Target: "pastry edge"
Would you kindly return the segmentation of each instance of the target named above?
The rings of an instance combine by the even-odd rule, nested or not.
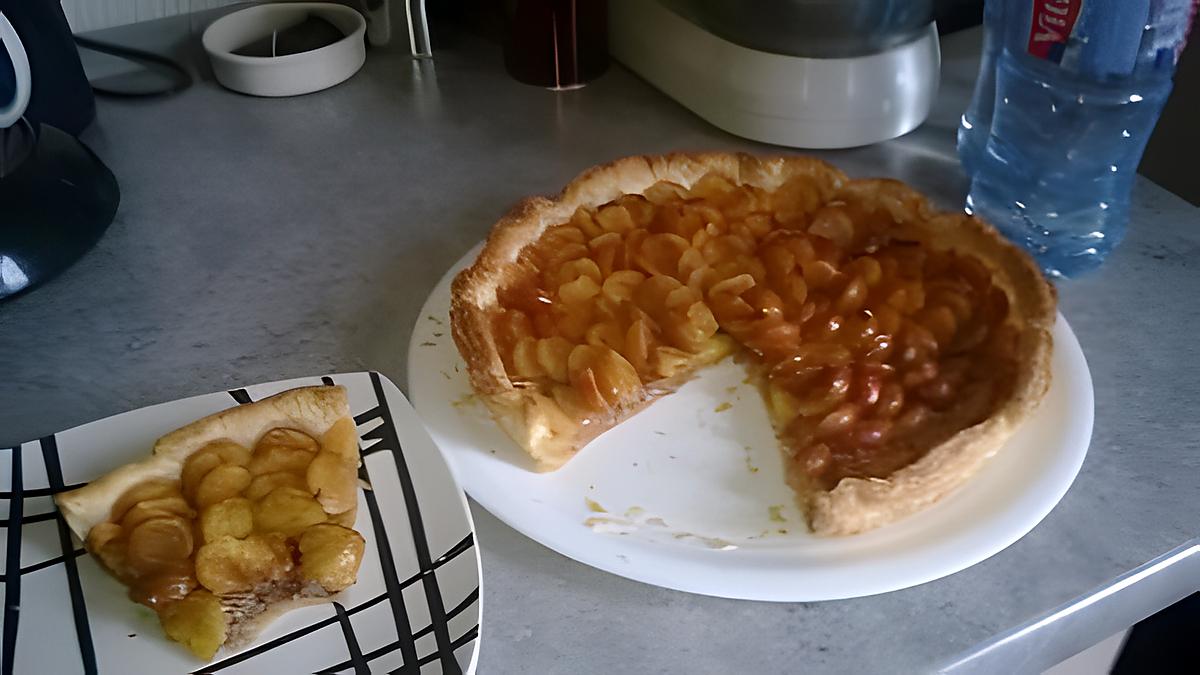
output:
[[[156,479],[179,480],[184,462],[190,455],[204,445],[214,440],[229,439],[251,449],[264,433],[275,427],[295,428],[319,439],[338,420],[351,416],[345,389],[340,385],[321,385],[288,390],[249,404],[235,406],[192,422],[159,438],[155,443],[150,457],[121,466],[81,487],[55,496],[55,501],[74,534],[84,542],[93,526],[108,519],[112,505],[127,490],[140,482]]]
[[[510,276],[509,269],[525,246],[537,240],[549,227],[566,222],[579,206],[598,206],[625,194],[638,194],[659,181],[671,181],[688,188],[705,173],[714,172],[734,182],[774,190],[794,175],[814,176],[823,190],[853,193],[874,200],[890,212],[907,234],[930,242],[935,248],[965,251],[986,265],[1010,299],[1010,311],[1018,313],[1021,324],[1018,353],[1022,361],[1012,395],[983,422],[962,430],[886,480],[845,478],[828,492],[808,490],[788,477],[816,535],[849,535],[880,527],[926,508],[966,483],[1032,413],[1050,386],[1051,333],[1056,319],[1056,295],[1030,257],[982,220],[966,214],[936,211],[924,196],[899,181],[888,179],[851,179],[835,167],[814,158],[794,156],[757,157],[741,153],[714,153],[627,157],[586,170],[554,198],[533,197],[522,200],[494,226],[476,262],[458,274],[452,283],[451,330],[474,387],[501,427],[538,462],[539,471],[556,470],[607,427],[574,434],[556,430],[554,417],[536,395],[513,385],[506,373],[488,323],[488,311],[497,304],[496,291]],[[617,424],[646,406],[615,416]]]

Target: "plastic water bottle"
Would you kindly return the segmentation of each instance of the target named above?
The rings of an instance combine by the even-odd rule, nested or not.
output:
[[[996,64],[1005,42],[1002,32],[1005,26],[1003,14],[1007,2],[1003,0],[986,0],[984,7],[984,32],[980,67],[974,92],[968,108],[962,115],[957,136],[957,148],[960,160],[966,173],[973,176],[979,165],[985,151],[992,120],[995,90]]]
[[[1073,276],[1098,267],[1123,237],[1128,223],[1130,192],[1142,152],[1171,89],[1173,71],[1198,0],[1007,0],[1000,14],[1004,23],[996,33],[1004,43],[996,58],[992,117],[984,153],[962,156],[974,173],[966,210],[976,212],[1035,255],[1048,276]],[[983,120],[969,121],[976,132]]]

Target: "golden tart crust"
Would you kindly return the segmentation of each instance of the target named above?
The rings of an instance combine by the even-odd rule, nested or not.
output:
[[[231,408],[203,418],[165,435],[156,441],[150,458],[124,465],[78,489],[57,496],[56,501],[68,524],[76,535],[84,539],[93,526],[108,519],[110,509],[119,497],[141,482],[157,479],[178,480],[185,462],[192,454],[210,442],[226,439],[251,449],[267,431],[277,428],[297,429],[314,438],[320,438],[341,419],[350,417],[344,388],[322,386],[293,389],[250,404]],[[345,450],[357,455],[357,447]]]
[[[688,188],[709,173],[739,185],[755,186],[772,193],[790,179],[802,175],[819,191],[822,204],[836,196],[854,199],[891,215],[889,234],[939,251],[948,250],[975,259],[991,274],[991,285],[1007,295],[1008,319],[1016,328],[1016,368],[1011,390],[983,421],[957,431],[909,464],[885,477],[844,477],[829,490],[815,489],[801,471],[789,470],[788,482],[795,488],[814,532],[823,535],[853,534],[876,528],[925,508],[966,482],[1033,412],[1048,388],[1056,296],[1031,259],[987,224],[961,213],[938,212],[919,194],[899,181],[880,179],[853,180],[827,163],[808,157],[758,157],[728,152],[629,157],[587,170],[554,198],[532,197],[520,202],[494,226],[476,262],[457,276],[452,287],[451,314],[453,336],[466,363],[472,385],[499,425],[536,460],[540,471],[559,468],[592,439],[674,389],[687,375],[646,383],[642,397],[614,407],[610,415],[585,426],[564,413],[549,394],[508,377],[490,318],[499,307],[498,290],[517,281],[519,254],[552,227],[568,222],[579,207],[598,207],[626,195],[637,195],[663,180]],[[694,367],[705,363],[702,355],[696,357]]]

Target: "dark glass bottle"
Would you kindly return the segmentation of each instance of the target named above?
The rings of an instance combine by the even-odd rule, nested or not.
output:
[[[506,25],[504,55],[506,69],[518,81],[557,90],[577,88],[598,77],[606,70],[609,62],[607,48],[607,6],[605,0],[510,0],[504,4]]]

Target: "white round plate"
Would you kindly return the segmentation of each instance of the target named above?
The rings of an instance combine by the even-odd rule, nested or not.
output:
[[[943,577],[986,559],[1019,539],[1051,511],[1073,482],[1087,451],[1093,422],[1093,393],[1090,374],[1076,338],[1061,315],[1054,331],[1053,385],[1037,413],[964,488],[917,515],[869,533],[843,538],[821,538],[810,535],[782,477],[782,459],[758,390],[745,382],[745,370],[728,359],[597,439],[558,472],[536,474],[528,457],[501,430],[472,395],[463,364],[450,335],[448,312],[452,276],[476,257],[477,246],[446,274],[426,303],[414,329],[409,356],[409,392],[430,433],[452,463],[467,494],[511,527],[552,549],[588,565],[649,584],[713,596],[773,601],[812,601],[856,597],[900,589]]]
[[[405,667],[423,672],[474,673],[477,664],[481,610],[481,574],[467,502],[452,473],[406,399],[390,380],[373,371],[293,379],[193,397],[133,410],[0,451],[0,526],[7,542],[0,596],[5,605],[4,629],[7,664],[10,637],[16,638],[11,655],[15,673],[205,673],[384,672]],[[356,584],[325,603],[296,609],[277,618],[253,641],[236,649],[223,649],[212,663],[204,664],[167,638],[152,611],[129,600],[125,587],[105,572],[72,538],[49,496],[82,484],[125,463],[146,457],[156,437],[202,417],[296,387],[323,384],[344,385],[360,438],[364,477],[371,481],[372,491],[360,490],[356,528],[367,541]]]

